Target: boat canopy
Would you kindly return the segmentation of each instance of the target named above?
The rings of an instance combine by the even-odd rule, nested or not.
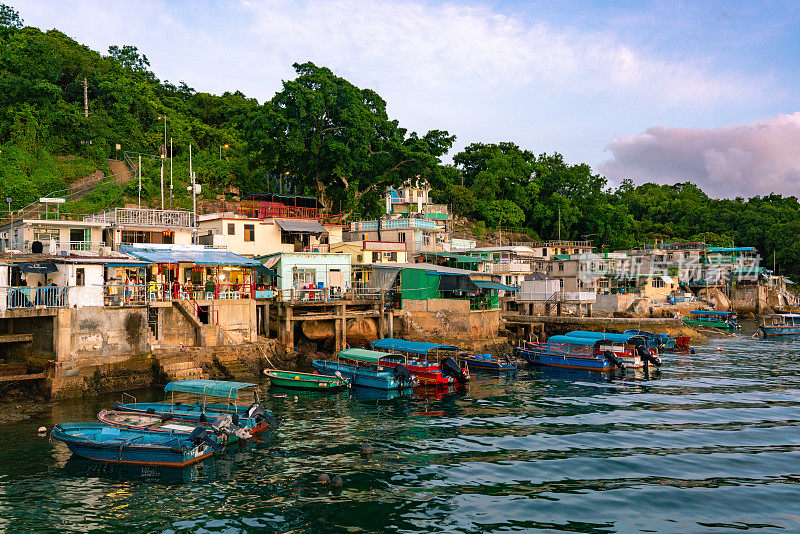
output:
[[[372,348],[379,349],[397,351],[415,354],[425,355],[432,350],[445,350],[456,351],[461,350],[456,346],[425,342],[417,342],[394,338],[383,338],[370,343]]]
[[[778,313],[774,314],[768,314],[764,315],[765,319],[767,317],[779,317],[796,318],[800,318],[800,314],[796,313]]]
[[[365,349],[355,348],[349,348],[351,349],[346,349],[339,352],[339,357],[359,361],[377,364],[381,359],[394,355],[392,354]]]
[[[724,316],[726,317],[732,315],[732,312],[725,311],[693,310],[689,313],[696,315],[719,316]]]
[[[599,340],[583,337],[576,337],[568,335],[555,335],[548,338],[547,343],[558,343],[575,345],[586,346],[592,346]]]
[[[198,379],[187,379],[168,383],[163,390],[168,391],[189,393],[236,400],[239,390],[257,386],[257,384],[251,383]]]
[[[584,338],[598,340],[607,340],[620,343],[628,343],[633,338],[641,338],[644,336],[638,335],[626,334],[610,333],[604,332],[582,331],[572,331],[567,333],[567,336]]]

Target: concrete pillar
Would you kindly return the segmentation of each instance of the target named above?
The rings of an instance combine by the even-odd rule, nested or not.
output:
[[[383,290],[381,290],[380,295],[380,299],[378,307],[379,315],[379,319],[378,338],[381,339],[385,338],[386,324],[385,309],[384,302],[383,298],[384,298]]]
[[[293,308],[287,304],[285,307],[285,319],[286,341],[286,345],[289,349],[294,347],[294,326],[292,318],[293,316]]]
[[[560,302],[556,303],[556,314],[557,316],[561,316],[562,314],[562,304],[563,303]]]
[[[393,310],[389,310],[387,314],[388,330],[388,337],[392,338],[394,337],[393,326],[394,320],[394,315]]]
[[[347,344],[346,323],[346,304],[342,303],[340,309],[340,317],[339,321],[341,321],[341,339],[342,343],[339,350],[344,350]]]
[[[588,303],[587,306],[587,315],[588,317],[592,317],[592,303]]]

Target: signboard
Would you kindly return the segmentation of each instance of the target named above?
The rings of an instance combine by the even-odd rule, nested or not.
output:
[[[39,203],[44,203],[61,204],[66,202],[64,198],[59,198],[43,197],[39,199]]]

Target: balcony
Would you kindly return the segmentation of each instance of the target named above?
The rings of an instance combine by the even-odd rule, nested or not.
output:
[[[101,242],[71,241],[41,241],[43,248],[42,252],[45,254],[57,255],[63,252],[69,253],[72,252],[91,252],[98,253],[105,244]],[[24,253],[32,253],[32,245],[34,241],[26,241],[19,243],[12,243],[11,248],[14,250],[18,250]]]
[[[379,223],[382,230],[391,230],[413,228],[418,228],[434,230],[437,228],[435,221],[416,218],[400,218],[398,219],[386,219],[367,221],[352,222],[350,231],[377,231]]]
[[[506,262],[502,263],[486,263],[486,273],[498,274],[521,273],[528,273],[532,272],[531,265],[530,263],[520,262]]]
[[[192,213],[188,211],[178,210],[164,210],[129,208],[117,208],[109,211],[84,217],[84,221],[89,222],[98,222],[114,224],[118,226],[146,226],[163,228],[164,227],[173,227],[192,228]]]
[[[4,308],[10,310],[16,309],[37,308],[65,308],[70,306],[70,290],[75,288],[54,286],[38,287],[14,286],[8,287],[0,287],[0,308]]]

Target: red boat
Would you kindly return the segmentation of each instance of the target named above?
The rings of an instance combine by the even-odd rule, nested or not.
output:
[[[388,349],[394,352],[381,360],[382,365],[389,367],[405,366],[412,375],[417,377],[422,384],[439,385],[444,385],[456,383],[462,384],[470,380],[469,368],[464,361],[460,365],[454,357],[460,351],[458,347],[433,343],[426,343],[390,338],[384,338],[371,343],[373,349]],[[441,360],[437,357],[430,358],[431,351],[436,355],[440,353],[444,356]]]

